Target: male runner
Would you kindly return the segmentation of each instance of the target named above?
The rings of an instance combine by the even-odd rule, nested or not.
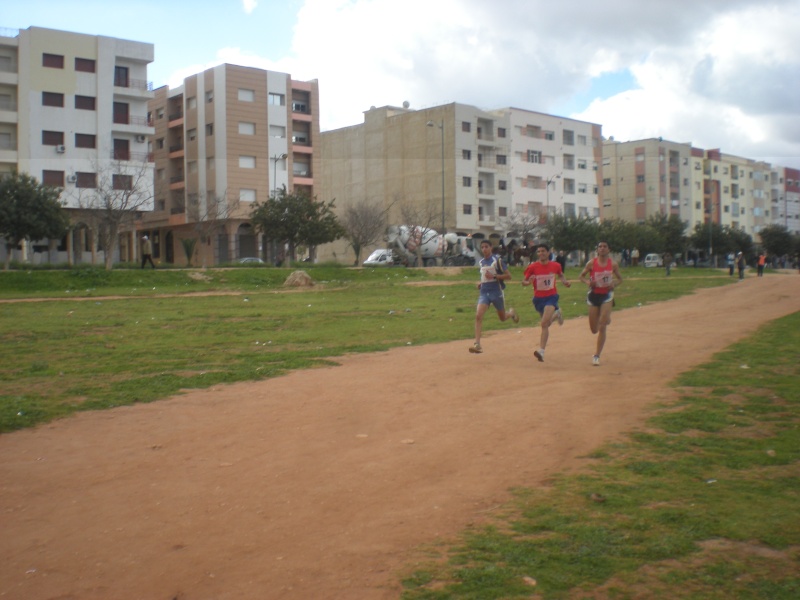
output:
[[[480,280],[478,284],[479,294],[475,320],[475,342],[469,349],[469,353],[482,353],[481,338],[483,317],[490,305],[494,305],[501,323],[511,318],[515,324],[519,322],[519,318],[513,307],[506,311],[504,305],[504,296],[503,289],[505,285],[504,281],[510,280],[511,276],[506,265],[500,256],[493,254],[493,249],[490,241],[484,239],[479,246],[484,257],[479,261],[480,273]]]
[[[550,248],[545,244],[538,244],[536,248],[537,260],[533,261],[525,270],[522,285],[533,285],[534,289],[533,304],[535,309],[541,316],[540,348],[533,353],[539,362],[543,362],[545,350],[549,336],[549,326],[557,320],[559,324],[563,324],[563,315],[558,305],[559,297],[556,286],[556,279],[559,278],[566,287],[571,287],[571,283],[565,278],[560,263],[550,260]]]
[[[581,282],[588,284],[589,288],[587,298],[589,323],[592,333],[598,335],[595,353],[592,358],[592,364],[598,367],[600,363],[600,356],[606,340],[606,329],[610,323],[613,304],[613,289],[622,283],[622,278],[618,267],[609,256],[610,248],[607,242],[599,242],[596,249],[597,256],[587,263],[579,277]]]

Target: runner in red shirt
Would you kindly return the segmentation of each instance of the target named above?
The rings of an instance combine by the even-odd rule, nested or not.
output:
[[[622,278],[617,264],[609,257],[610,247],[606,242],[599,242],[596,250],[597,256],[588,262],[580,275],[580,281],[589,285],[589,291],[587,297],[587,303],[589,307],[589,325],[593,334],[598,334],[596,352],[592,359],[593,366],[599,366],[601,353],[605,344],[607,327],[611,319],[611,312],[613,305],[613,289],[622,283]]]
[[[533,285],[534,289],[533,306],[541,316],[541,325],[540,348],[533,353],[540,363],[544,361],[544,354],[549,335],[549,326],[557,320],[559,324],[563,324],[563,315],[558,305],[559,297],[556,286],[556,281],[558,277],[567,288],[572,285],[565,277],[560,264],[549,260],[550,250],[546,244],[539,244],[536,248],[537,260],[531,263],[525,270],[522,285]]]

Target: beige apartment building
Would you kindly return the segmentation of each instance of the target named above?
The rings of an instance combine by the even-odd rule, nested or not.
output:
[[[149,107],[149,114],[154,124],[153,151],[155,162],[155,208],[139,223],[139,234],[148,233],[153,241],[155,259],[168,263],[187,265],[183,240],[197,240],[191,260],[193,265],[211,265],[230,262],[247,257],[265,257],[269,254],[248,220],[254,203],[266,201],[274,191],[285,186],[289,192],[304,192],[314,197],[316,171],[314,148],[319,139],[319,97],[317,81],[295,81],[288,74],[224,64],[186,78],[181,86],[171,89],[166,86],[157,89]]]
[[[774,167],[771,172],[770,183],[770,213],[772,224],[784,226],[789,232],[800,235],[800,170],[782,167]]]
[[[136,260],[137,242],[132,232],[122,235],[117,248],[102,248],[96,220],[86,200],[106,182],[115,189],[125,189],[135,178],[146,201],[138,208],[148,211],[152,206],[152,163],[149,155],[148,138],[154,131],[147,118],[147,103],[153,95],[151,84],[147,80],[147,67],[153,60],[153,44],[33,27],[22,30],[0,30],[0,174],[13,172],[28,173],[43,183],[63,188],[62,198],[70,215],[72,230],[63,240],[42,240],[23,245],[12,253],[14,258],[22,261],[60,263],[102,263],[107,252],[112,252],[114,260]],[[0,260],[5,258],[5,243],[0,248]]]
[[[339,214],[348,206],[363,202],[378,203],[388,211],[389,224],[403,224],[404,215],[414,214],[420,222],[414,224],[477,238],[506,238],[510,218],[519,213],[544,222],[547,212],[599,217],[599,163],[602,157],[601,126],[515,108],[486,111],[466,104],[454,103],[420,110],[390,106],[366,110],[362,124],[321,133],[317,194],[321,200],[335,199]],[[344,240],[318,248],[319,260],[353,261],[353,254]]]
[[[690,143],[680,143],[657,139],[646,139],[619,143],[611,138],[603,143],[603,196],[602,219],[616,218],[639,223],[654,215],[676,215],[685,223],[688,234],[698,225],[709,220],[720,225],[738,228],[757,239],[758,232],[770,222],[771,166],[767,163],[721,153],[720,149],[704,150],[692,147]]]

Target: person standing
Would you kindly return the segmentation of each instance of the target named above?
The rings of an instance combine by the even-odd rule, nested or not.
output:
[[[549,336],[549,328],[556,320],[561,325],[563,321],[563,315],[558,304],[559,296],[557,292],[556,279],[559,278],[566,287],[571,287],[571,284],[566,278],[559,263],[549,259],[550,253],[549,246],[540,243],[536,248],[537,261],[532,261],[525,271],[522,286],[533,285],[534,290],[533,303],[535,310],[541,315],[541,327],[540,344],[534,355],[539,362],[543,362],[545,350]]]
[[[563,250],[559,251],[555,259],[557,263],[561,266],[562,272],[563,273],[567,272],[566,271],[566,256]]]
[[[746,261],[744,255],[740,250],[737,255],[736,260],[736,264],[738,271],[739,276],[739,280],[744,280],[744,273],[746,265]]]
[[[666,276],[670,276],[671,272],[671,266],[673,258],[670,252],[665,252],[662,257],[663,263],[665,270]]]
[[[634,267],[638,266],[639,258],[639,252],[638,248],[634,247],[631,253],[632,265]]]
[[[610,248],[607,242],[600,241],[596,249],[596,257],[587,263],[580,275],[580,281],[588,285],[589,289],[587,296],[589,323],[591,332],[597,335],[596,351],[592,358],[592,364],[598,367],[600,363],[600,358],[606,339],[607,327],[610,323],[613,304],[614,289],[622,283],[622,278],[618,267],[609,256]]]
[[[729,276],[733,276],[734,274],[735,263],[736,257],[734,253],[730,252],[727,256],[727,262],[729,270]]]
[[[510,280],[511,276],[506,265],[500,256],[494,254],[490,240],[483,240],[480,245],[483,256],[479,263],[480,270],[479,295],[475,319],[475,343],[469,348],[469,352],[478,354],[482,352],[481,339],[483,318],[490,305],[494,305],[501,323],[511,318],[515,324],[519,322],[519,318],[515,310],[511,307],[506,312],[504,304],[504,294],[505,282]]]
[[[766,262],[766,254],[763,252],[761,252],[758,257],[757,268],[757,277],[763,277],[763,274]]]
[[[142,259],[141,268],[144,269],[145,265],[148,261],[154,270],[156,268],[154,263],[152,259],[152,244],[147,235],[142,236],[143,243],[142,246]]]

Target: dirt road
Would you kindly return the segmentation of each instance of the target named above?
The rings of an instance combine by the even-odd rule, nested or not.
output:
[[[528,307],[520,327],[484,336],[484,354],[468,354],[469,340],[344,358],[341,366],[296,373],[264,382],[219,386],[155,403],[84,414],[30,430],[0,436],[0,597],[26,600],[63,599],[214,599],[381,600],[399,597],[398,575],[422,544],[452,536],[507,499],[510,486],[536,486],[554,473],[582,466],[582,457],[600,444],[639,425],[654,402],[672,397],[668,381],[771,320],[800,309],[800,278],[795,274],[755,278],[674,301],[615,312],[601,367],[591,367],[594,344],[585,316],[552,330],[545,363],[537,363],[531,355],[539,336]]]

